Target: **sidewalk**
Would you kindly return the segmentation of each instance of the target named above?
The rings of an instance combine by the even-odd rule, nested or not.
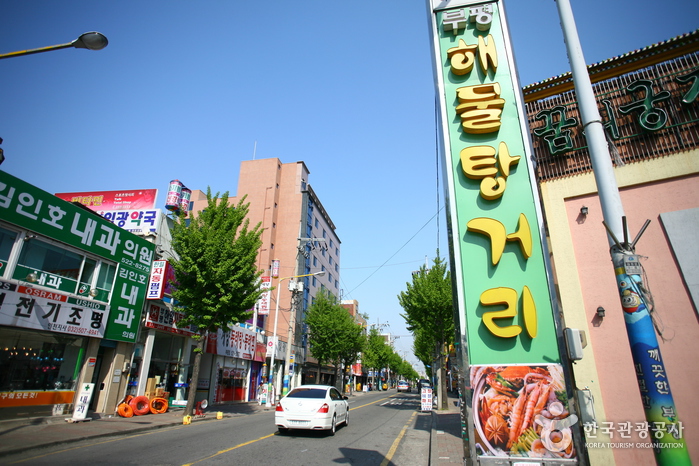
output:
[[[430,466],[437,466],[458,465],[463,466],[464,462],[464,445],[462,435],[462,426],[461,413],[458,396],[454,393],[448,392],[448,409],[441,411],[432,411],[432,416],[433,420],[432,425],[430,449]]]
[[[153,414],[123,418],[116,415],[107,415],[93,414],[91,421],[72,423],[65,421],[71,416],[0,421],[0,457],[21,453],[40,447],[46,447],[92,439],[117,435],[131,435],[150,430],[178,425],[182,425],[184,409],[175,407],[163,414]],[[456,395],[449,393],[449,409],[444,411],[433,411],[430,440],[430,466],[458,464],[463,466],[463,446],[461,434],[461,418]],[[214,405],[207,408],[205,417],[192,416],[192,423],[215,421],[217,412],[222,412],[225,418],[257,414],[263,412],[271,412],[271,408],[259,405],[255,402],[242,402],[238,403]],[[351,396],[362,396],[363,392],[356,392]]]
[[[117,415],[89,414],[92,420],[72,423],[66,421],[72,416],[61,416],[4,421],[0,421],[0,457],[20,453],[40,447],[47,447],[90,439],[118,435],[131,435],[141,432],[183,424],[184,408],[175,407],[162,414],[152,414],[124,418]],[[258,405],[257,402],[242,402],[238,403],[215,405],[207,407],[204,416],[192,416],[192,423],[216,420],[217,412],[222,412],[225,418],[255,414],[266,411],[270,413],[273,409]]]

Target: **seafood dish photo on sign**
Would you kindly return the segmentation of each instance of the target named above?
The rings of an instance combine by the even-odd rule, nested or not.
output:
[[[470,381],[473,388],[473,414],[475,426],[475,441],[478,454],[490,456],[512,456],[542,458],[571,458],[575,456],[570,426],[577,422],[577,417],[569,413],[563,372],[560,364],[544,365],[470,366]]]

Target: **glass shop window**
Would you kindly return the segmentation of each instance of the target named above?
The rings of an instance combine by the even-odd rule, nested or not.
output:
[[[6,269],[8,260],[13,247],[14,242],[17,236],[17,233],[0,227],[0,276],[3,276]]]
[[[77,376],[82,363],[81,359],[86,345],[85,338],[55,333],[45,333],[0,327],[0,386],[0,392],[23,390],[74,390]]]

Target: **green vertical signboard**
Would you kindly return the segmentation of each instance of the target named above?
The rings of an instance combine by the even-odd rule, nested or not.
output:
[[[568,411],[567,392],[554,317],[548,267],[543,245],[542,220],[537,193],[526,119],[501,3],[460,0],[445,1],[429,0],[436,81],[440,110],[449,206],[450,243],[453,260],[461,337],[464,345],[472,399],[472,452],[479,456],[541,457],[577,462],[570,426],[578,419]]]
[[[154,244],[124,230],[97,215],[56,197],[4,172],[0,171],[0,218],[17,226],[37,233],[115,263],[118,267],[109,303],[109,313],[104,338],[118,341],[135,342],[137,332],[144,303],[154,248]]]

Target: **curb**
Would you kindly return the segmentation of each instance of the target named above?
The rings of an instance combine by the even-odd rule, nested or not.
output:
[[[79,438],[71,438],[49,442],[44,444],[24,447],[19,447],[11,450],[7,450],[0,452],[0,457],[8,456],[23,453],[30,450],[34,450],[38,448],[45,448],[74,443],[85,440],[116,436],[120,436],[143,432],[181,424],[181,422],[172,422],[163,424],[140,427],[132,429],[97,434],[89,435]],[[205,420],[207,419],[199,419],[196,421]]]
[[[436,446],[437,439],[436,441],[437,419],[437,414],[433,409],[431,412],[431,420],[432,418],[430,433],[430,438],[428,455],[429,461],[429,466],[433,466],[437,464],[437,463],[434,459],[433,453],[437,451]]]

